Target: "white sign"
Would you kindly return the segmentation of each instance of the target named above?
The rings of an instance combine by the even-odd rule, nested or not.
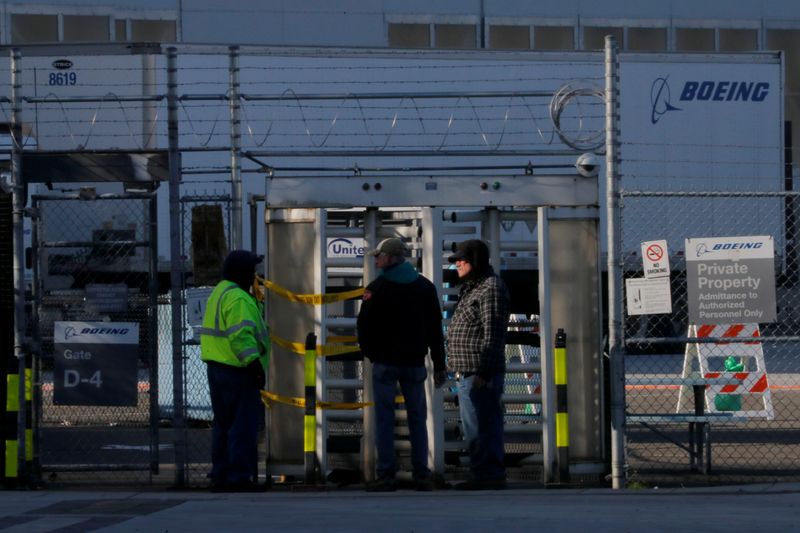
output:
[[[650,241],[642,242],[641,246],[645,278],[659,278],[664,277],[669,278],[670,274],[669,260],[666,240]]]
[[[738,237],[691,238],[686,240],[686,261],[706,261],[725,260],[736,261],[744,259],[774,259],[774,244],[771,236],[742,236]]]
[[[637,315],[666,314],[672,313],[670,282],[668,277],[660,278],[636,278],[626,279],[626,288],[627,312],[629,316]]]
[[[198,326],[202,325],[205,312],[206,304],[210,296],[214,289],[211,287],[202,287],[198,288],[188,288],[185,293],[186,303],[186,320],[189,325],[194,326]]]
[[[110,344],[117,345],[121,344],[132,345],[139,345],[139,323],[121,322],[101,322],[55,321],[54,326],[54,343],[67,344],[77,343],[84,344]]]
[[[690,323],[699,324],[764,323],[776,321],[777,315],[774,264],[774,243],[771,236],[743,236],[733,237],[686,238],[687,305]]]
[[[327,238],[327,258],[354,258],[363,257],[365,252],[365,246],[364,239],[359,237],[341,238]]]

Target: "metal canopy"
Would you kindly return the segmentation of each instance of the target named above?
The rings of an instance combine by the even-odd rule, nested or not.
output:
[[[584,177],[577,175],[521,175],[490,177],[468,176],[380,176],[376,177],[362,176],[340,177],[268,177],[266,185],[266,207],[271,208],[342,208],[357,207],[424,207],[437,206],[460,207],[516,206],[598,206],[598,185],[596,177]]]

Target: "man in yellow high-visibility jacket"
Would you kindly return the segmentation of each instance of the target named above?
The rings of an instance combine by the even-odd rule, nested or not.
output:
[[[223,280],[217,284],[208,300],[201,330],[201,359],[206,362],[213,414],[211,486],[213,491],[255,491],[266,487],[257,484],[258,476],[257,442],[261,413],[260,391],[265,385],[270,349],[268,331],[261,306],[249,292],[255,278],[255,268],[264,258],[248,251],[236,250],[227,255],[223,268]]]

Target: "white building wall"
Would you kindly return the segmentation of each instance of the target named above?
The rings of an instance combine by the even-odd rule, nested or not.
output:
[[[739,27],[757,25],[766,28],[800,28],[800,2],[793,0],[602,0],[423,0],[218,0],[6,0],[0,4],[5,20],[14,13],[113,15],[117,17],[170,18],[176,20],[181,41],[189,43],[219,43],[330,46],[387,46],[386,21],[450,22],[467,19],[488,24],[498,20],[517,21],[522,24],[564,24],[577,27],[593,25],[634,26],[640,21],[655,25],[677,27]],[[0,39],[8,44],[8,31]]]

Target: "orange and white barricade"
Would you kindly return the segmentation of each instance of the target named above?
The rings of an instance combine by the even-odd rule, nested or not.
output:
[[[721,383],[707,385],[705,394],[706,412],[712,413],[721,412],[717,409],[715,398],[721,394],[742,396],[742,409],[735,411],[735,416],[774,419],[774,412],[761,341],[741,342],[727,342],[720,340],[715,342],[687,343],[681,377],[688,377],[692,370],[692,361],[696,356],[700,375],[706,378],[723,378]],[[688,337],[705,338],[760,338],[759,324],[749,324],[697,325],[689,325]],[[723,360],[731,355],[744,364],[744,371],[734,372],[724,370]],[[678,402],[678,412],[682,407],[685,387],[681,387]],[[733,378],[731,383],[724,383],[725,376]],[[709,359],[715,359],[714,364],[709,364]],[[754,405],[763,407],[754,409]],[[754,398],[761,402],[754,402]]]

